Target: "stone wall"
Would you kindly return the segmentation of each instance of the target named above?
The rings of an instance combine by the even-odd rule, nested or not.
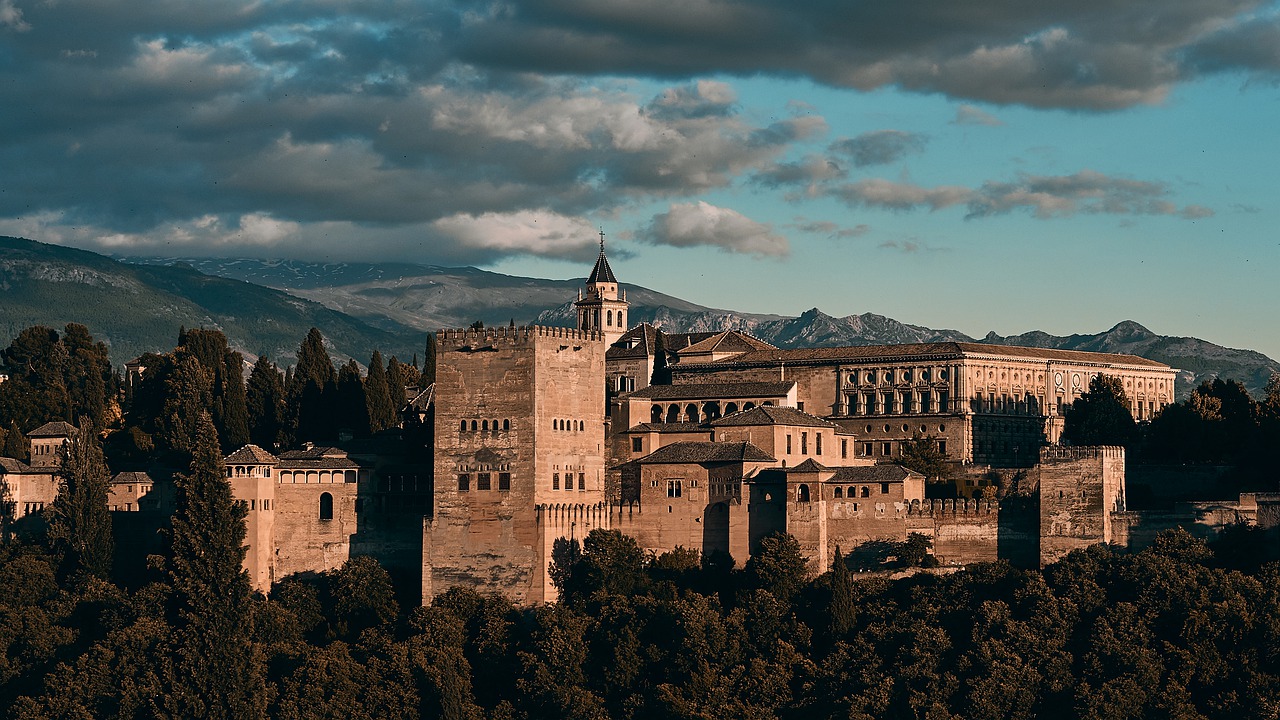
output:
[[[358,520],[356,511],[358,483],[279,483],[275,485],[274,518],[275,548],[275,578],[281,579],[295,573],[328,571],[340,567],[351,555],[351,540],[358,530]],[[329,494],[332,504],[332,519],[320,519],[321,498],[322,494]]]
[[[1054,447],[1041,448],[1040,465],[1036,468],[1040,500],[1040,563],[1042,567],[1058,560],[1072,550],[1094,544],[1112,542],[1111,518],[1113,513],[1125,511],[1124,487],[1125,455],[1122,447]]]

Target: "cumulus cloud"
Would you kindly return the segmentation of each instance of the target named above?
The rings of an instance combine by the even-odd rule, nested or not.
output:
[[[969,104],[962,104],[957,107],[956,114],[951,123],[961,125],[1001,126],[1003,122],[993,115],[984,111],[977,107]]]
[[[14,5],[13,0],[0,0],[0,27],[19,32],[24,32],[31,29],[29,24],[23,20],[23,15],[22,10]]]
[[[925,209],[935,211],[959,205],[966,206],[968,219],[1005,214],[1018,210],[1027,210],[1040,219],[1071,216],[1079,213],[1127,215],[1163,215],[1194,219],[1212,216],[1213,209],[1197,205],[1178,206],[1167,199],[1170,191],[1164,183],[1109,176],[1089,169],[1071,175],[1057,176],[1020,175],[1014,182],[987,182],[977,189],[960,186],[925,187],[907,182],[896,182],[883,179],[867,179],[835,186],[828,193],[852,206],[875,207],[898,211]]]
[[[830,146],[829,151],[836,154],[848,156],[856,167],[862,167],[888,164],[898,161],[908,154],[922,151],[927,143],[927,135],[898,130],[880,130],[837,141]]]
[[[703,201],[670,205],[668,212],[655,215],[649,225],[637,234],[638,240],[652,244],[678,247],[713,246],[728,252],[775,257],[786,256],[789,252],[789,243],[785,237],[776,233],[771,225],[757,222],[733,210],[712,205]]]
[[[464,247],[499,251],[505,254],[517,253],[574,258],[590,257],[596,245],[596,229],[581,218],[564,216],[552,212],[521,211],[512,213],[486,213],[479,216],[456,215],[433,221],[432,226],[439,234]]]

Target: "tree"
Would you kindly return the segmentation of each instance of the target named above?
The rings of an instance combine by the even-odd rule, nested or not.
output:
[[[107,506],[111,477],[105,463],[102,448],[92,423],[86,418],[63,446],[58,474],[59,492],[49,510],[49,537],[64,554],[64,566],[73,577],[86,573],[106,580],[110,571],[114,549],[111,517]]]
[[[323,337],[316,328],[311,328],[299,349],[298,360],[290,382],[286,387],[289,406],[289,422],[296,430],[295,441],[331,439],[333,428],[333,413],[336,373],[324,345]]]
[[[194,449],[192,445],[196,437],[196,426],[201,416],[212,403],[212,391],[210,377],[196,357],[189,353],[180,351],[175,353],[176,361],[172,371],[164,381],[164,394],[157,423],[158,436],[168,448],[190,454]]]
[[[655,330],[654,362],[650,385],[669,385],[672,381],[672,374],[668,364],[665,334],[660,330]]]
[[[434,383],[436,376],[436,364],[437,342],[435,334],[429,334],[425,348],[421,374],[419,382],[420,386],[424,388]]]
[[[221,393],[221,405],[223,409],[223,423],[219,429],[223,449],[229,452],[241,447],[250,441],[245,382],[243,375],[244,358],[239,352],[227,350],[223,358]]]
[[[228,718],[256,718],[265,716],[265,675],[261,656],[251,640],[252,613],[250,580],[244,568],[247,508],[233,499],[214,425],[208,411],[197,414],[190,471],[175,478],[176,502],[170,533],[170,581],[172,592],[174,634],[165,670],[171,690],[163,699],[164,709],[171,717]]]
[[[270,450],[284,441],[282,435],[285,409],[282,377],[277,367],[264,355],[259,357],[250,374],[245,392],[246,414],[249,427],[250,442]]]
[[[417,384],[419,375],[416,366],[416,356],[415,360],[415,366],[406,365],[399,361],[394,355],[387,361],[387,381],[391,392],[393,403],[399,408],[403,403],[401,402],[405,395],[405,388]]]
[[[335,406],[342,428],[349,430],[356,436],[367,436],[370,428],[366,391],[358,365],[353,359],[339,369],[336,387],[336,402],[332,403],[331,407]]]
[[[852,585],[852,576],[838,546],[833,557],[829,580],[830,584],[831,599],[827,614],[829,619],[832,633],[838,637],[847,633],[853,626],[856,616],[856,605],[854,599]]]
[[[394,426],[396,418],[396,411],[400,408],[393,399],[393,395],[403,398],[403,387],[393,388],[384,369],[381,353],[376,349],[372,355],[364,388],[370,432],[376,433]]]
[[[114,390],[115,383],[107,348],[104,343],[94,341],[86,326],[76,323],[67,323],[61,341],[66,351],[67,361],[64,383],[67,388],[71,417],[87,416],[96,427],[103,427],[108,399],[109,390]]]
[[[29,442],[15,420],[10,423],[4,438],[4,444],[0,452],[0,457],[8,457],[27,462],[29,458]]]
[[[901,454],[893,461],[897,465],[924,475],[928,482],[948,481],[953,476],[953,469],[946,454],[940,451],[936,440],[916,434],[911,441],[902,443]]]
[[[791,534],[776,532],[761,539],[758,551],[752,554],[745,567],[746,576],[751,587],[763,589],[769,592],[782,602],[789,602],[804,583],[807,575],[806,561],[798,542]]]
[[[1123,388],[1123,379],[1098,373],[1090,382],[1089,390],[1073,402],[1064,419],[1062,439],[1072,445],[1117,445],[1127,447],[1132,446],[1136,438],[1136,424],[1131,413],[1129,400]]]

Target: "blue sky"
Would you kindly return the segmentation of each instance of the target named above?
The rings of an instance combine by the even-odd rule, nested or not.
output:
[[[967,333],[1094,333],[1131,318],[1162,334],[1193,336],[1278,357],[1280,141],[1280,10],[1274,2],[1179,0],[1069,3],[1020,1],[812,3],[681,0],[482,2],[212,2],[189,6],[149,0],[64,3],[0,1],[0,233],[114,253],[470,264],[513,274],[565,278],[584,274],[602,226],[620,278],[714,307],[792,315],[815,306],[832,315],[870,312]]]

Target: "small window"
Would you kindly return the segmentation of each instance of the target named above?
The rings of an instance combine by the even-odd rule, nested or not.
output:
[[[511,479],[511,474],[507,472],[498,473],[498,490],[503,492],[510,491]]]
[[[467,429],[467,421],[463,419],[460,423],[460,431],[464,433]]]
[[[477,431],[477,428],[478,424],[476,420],[472,420],[470,424],[470,428],[472,432]]]
[[[863,486],[860,489],[860,496],[864,498],[869,497],[870,493],[869,487]]]
[[[504,419],[502,423],[502,427],[503,431],[509,431],[510,427],[510,419]]]
[[[560,490],[560,477],[559,473],[554,473],[553,476],[553,487],[552,485],[553,490]]]
[[[585,473],[578,473],[578,489],[581,491],[585,490]]]
[[[487,419],[482,421],[482,428],[481,428],[483,432],[488,432],[489,430],[489,422]]]
[[[890,487],[889,483],[882,482],[880,485],[880,494],[889,494],[889,487]]]
[[[642,452],[643,448],[643,439],[635,436],[632,440],[632,452]]]
[[[815,454],[821,456],[823,453],[822,440],[822,436],[821,432],[817,432],[815,436]]]
[[[841,459],[847,459],[848,455],[848,441],[845,439],[841,439]]]
[[[806,455],[808,454],[808,441],[807,443],[808,436],[807,432],[801,432],[801,454]]]
[[[678,479],[674,479],[672,480],[668,480],[667,489],[667,496],[677,498],[682,496],[682,481]]]
[[[843,495],[842,488],[837,486],[833,491],[833,497],[836,499],[842,499]]]
[[[326,492],[320,495],[319,502],[319,519],[325,521],[333,519],[333,498],[330,493]]]
[[[464,474],[458,474],[458,492],[469,492],[470,488],[470,474]]]
[[[797,493],[797,502],[806,503],[810,502],[810,491],[807,484],[802,484],[798,486]]]
[[[489,473],[477,473],[477,490],[484,491],[490,490],[491,478]]]
[[[789,433],[786,436],[786,453],[791,455],[792,451],[792,437]]]

